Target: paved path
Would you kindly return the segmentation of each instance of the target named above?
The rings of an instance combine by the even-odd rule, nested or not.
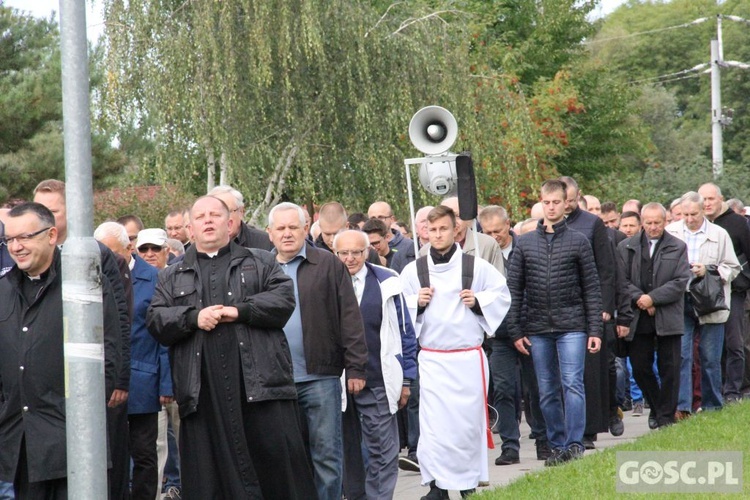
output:
[[[501,440],[497,434],[493,434],[496,446],[495,450],[489,450],[489,467],[490,489],[505,485],[526,473],[543,467],[543,461],[536,461],[536,453],[533,440],[528,439],[530,429],[523,421],[521,427],[521,439],[520,464],[505,466],[496,466],[493,461],[501,454],[500,447]],[[599,434],[595,445],[600,449],[631,441],[637,437],[650,431],[648,427],[647,409],[644,416],[633,417],[631,412],[626,412],[624,420],[626,430],[622,436],[614,437],[609,434]],[[419,473],[413,472],[400,471],[394,499],[399,500],[418,500],[429,491],[428,487],[420,485],[421,477]],[[483,491],[488,488],[481,488],[477,491]],[[586,454],[593,453],[587,449]]]

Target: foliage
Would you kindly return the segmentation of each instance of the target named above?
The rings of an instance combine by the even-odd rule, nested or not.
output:
[[[108,22],[107,84],[102,93],[103,121],[132,130],[144,124],[157,143],[152,165],[141,165],[139,176],[177,184],[193,192],[200,192],[206,164],[223,157],[229,167],[228,181],[243,191],[249,206],[267,207],[284,199],[315,205],[334,198],[353,210],[364,210],[374,199],[388,200],[402,216],[407,206],[403,159],[419,155],[411,148],[406,133],[411,115],[425,105],[439,104],[453,111],[462,132],[454,150],[471,150],[481,167],[478,176],[484,198],[501,195],[514,215],[523,216],[521,194],[540,181],[559,145],[559,138],[546,136],[537,121],[549,118],[541,107],[529,106],[516,81],[502,79],[491,67],[480,75],[470,63],[472,47],[468,29],[471,13],[461,10],[459,4],[426,2],[395,3],[377,11],[365,2],[232,0],[223,2],[173,2],[108,0],[105,5]],[[415,189],[416,205],[434,201],[427,194]],[[507,122],[506,130],[496,126]]]
[[[62,125],[61,75],[58,28],[55,22],[23,15],[12,9],[0,5],[0,178],[4,179],[0,187],[0,201],[12,198],[29,198],[36,183],[46,178],[64,178],[64,167]],[[107,137],[95,132],[92,137],[94,183],[100,187],[106,186],[125,163],[125,157],[111,148]]]
[[[114,220],[125,215],[134,214],[139,216],[147,228],[152,227],[163,228],[165,215],[172,210],[182,209],[189,206],[193,200],[193,196],[174,185],[166,185],[162,186],[141,186],[121,188],[113,188],[108,190],[96,192],[94,198],[94,212],[96,225],[108,220]]]

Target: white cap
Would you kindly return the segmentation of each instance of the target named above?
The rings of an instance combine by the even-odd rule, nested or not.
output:
[[[162,247],[166,246],[167,234],[163,229],[157,228],[149,228],[140,231],[138,234],[136,244],[136,248],[146,244],[150,244]]]

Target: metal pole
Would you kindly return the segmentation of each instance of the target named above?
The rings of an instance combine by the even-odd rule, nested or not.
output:
[[[66,202],[69,234],[64,244],[62,257],[64,341],[65,351],[67,456],[68,489],[70,498],[92,500],[107,498],[106,408],[104,373],[103,322],[99,248],[92,237],[93,223],[93,200],[89,95],[89,74],[86,29],[85,0],[60,0],[60,14]]]
[[[713,158],[712,167],[714,179],[720,177],[723,172],[723,145],[721,115],[722,116],[719,56],[718,40],[711,40],[711,86],[712,124],[712,152]]]
[[[415,256],[418,258],[419,256],[418,238],[416,224],[414,207],[412,186],[410,172],[410,163],[405,159],[405,173],[406,177],[410,211],[411,222],[411,226],[413,230]]]
[[[718,59],[723,61],[723,47],[722,24],[722,15],[718,13],[717,18],[717,29],[718,51]]]

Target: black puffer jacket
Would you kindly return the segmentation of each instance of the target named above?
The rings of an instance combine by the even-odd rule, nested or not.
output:
[[[555,224],[553,237],[549,241],[541,220],[536,230],[521,236],[517,239],[508,270],[508,285],[512,298],[508,319],[508,330],[513,342],[527,335],[582,331],[593,337],[601,337],[602,308],[600,284],[590,243],[583,234],[568,228],[565,221]],[[524,327],[521,320],[522,304],[526,306]]]

